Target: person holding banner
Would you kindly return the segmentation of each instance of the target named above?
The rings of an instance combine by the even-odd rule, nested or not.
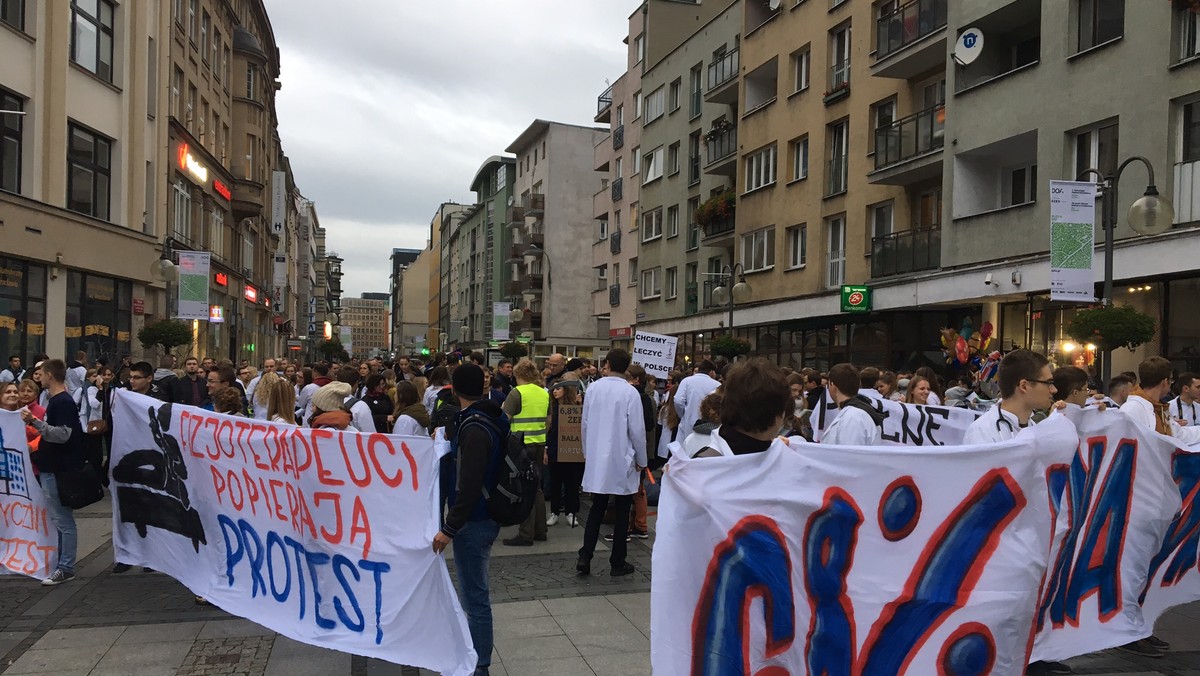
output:
[[[882,435],[881,424],[885,416],[864,396],[860,393],[861,379],[859,371],[852,364],[842,363],[830,368],[827,389],[829,397],[838,407],[839,413],[821,437],[821,444],[830,445],[874,446],[880,444]]]
[[[792,443],[779,436],[784,421],[793,412],[792,393],[782,372],[765,358],[758,357],[733,365],[724,381],[719,418],[720,424],[706,434],[696,431],[685,440],[672,445],[673,450],[692,458],[742,455],[765,452],[775,443]]]
[[[685,378],[678,384],[673,403],[680,420],[676,437],[677,441],[684,442],[692,432],[695,424],[700,418],[700,404],[707,395],[717,389],[720,384],[716,379],[716,368],[712,361],[706,359],[699,362],[696,373]]]
[[[1195,426],[1200,424],[1200,406],[1197,402],[1197,397],[1200,393],[1200,386],[1197,382],[1197,374],[1190,372],[1186,372],[1178,377],[1176,381],[1180,394],[1168,404],[1171,414],[1175,419],[1185,421],[1187,425]]]
[[[993,406],[968,427],[963,440],[963,444],[976,444],[1010,440],[1021,430],[1034,424],[1033,415],[1035,411],[1050,408],[1053,404],[1053,397],[1057,390],[1048,359],[1043,355],[1022,348],[1009,353],[1001,360],[998,371],[1001,400],[998,405]]]
[[[579,395],[573,386],[560,384],[553,385],[551,392],[552,400],[548,425],[546,459],[549,481],[551,512],[547,519],[547,526],[556,525],[559,520],[558,515],[565,513],[565,520],[572,529],[578,526],[578,514],[580,507],[580,488],[583,475],[584,463],[580,461],[567,461],[565,457],[560,457],[560,422],[563,414],[560,408],[578,405]]]

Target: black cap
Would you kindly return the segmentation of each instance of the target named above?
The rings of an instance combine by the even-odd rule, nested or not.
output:
[[[583,367],[584,364],[582,360],[578,358],[572,358],[566,363],[565,370],[568,371],[575,371]]]
[[[456,394],[469,398],[477,398],[482,396],[484,384],[484,372],[479,366],[472,363],[466,363],[455,368],[452,374],[452,387]]]

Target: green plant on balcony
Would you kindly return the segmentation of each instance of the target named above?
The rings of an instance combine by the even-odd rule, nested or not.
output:
[[[1129,305],[1091,308],[1078,311],[1066,327],[1068,335],[1082,344],[1093,343],[1105,352],[1121,347],[1132,350],[1152,339],[1156,330],[1156,324],[1153,318]]]
[[[718,194],[700,204],[694,213],[695,222],[702,228],[707,228],[712,225],[723,222],[734,217],[736,202],[736,193],[730,188]]]
[[[723,135],[734,128],[733,124],[723,117],[713,120],[711,128],[705,135],[705,142],[712,143],[718,141]]]
[[[730,360],[733,360],[740,356],[747,354],[751,348],[749,341],[742,338],[738,338],[728,334],[722,334],[713,339],[710,345],[710,350],[715,357],[725,357]]]

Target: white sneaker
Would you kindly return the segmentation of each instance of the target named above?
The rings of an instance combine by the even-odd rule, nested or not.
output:
[[[557,514],[551,513],[546,520],[547,527],[554,526],[558,523],[559,519]]]
[[[566,519],[572,529],[578,526],[578,521],[577,516],[573,513],[568,513]]]

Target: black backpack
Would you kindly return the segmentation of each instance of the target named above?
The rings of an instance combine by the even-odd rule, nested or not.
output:
[[[457,417],[461,409],[456,398],[450,388],[444,388],[437,393],[435,401],[434,409],[430,417],[429,433],[433,434],[438,427],[443,427],[448,430],[454,427]]]
[[[491,456],[483,489],[483,493],[489,517],[502,526],[518,525],[525,521],[533,509],[541,479],[540,465],[531,458],[520,436],[509,431],[506,437],[501,437],[501,431],[492,420],[482,415],[472,415],[462,422],[458,431],[459,435],[467,424],[480,424],[488,430],[493,442],[493,448],[499,447],[499,451]]]

